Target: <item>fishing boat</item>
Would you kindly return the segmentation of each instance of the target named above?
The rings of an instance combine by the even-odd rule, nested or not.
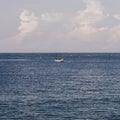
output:
[[[62,58],[55,58],[54,61],[57,62],[64,62],[64,59]]]

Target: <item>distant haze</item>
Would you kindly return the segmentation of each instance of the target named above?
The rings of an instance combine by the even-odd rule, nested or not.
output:
[[[0,2],[0,52],[58,52],[120,52],[120,9],[119,4],[120,6],[120,0],[36,0],[4,0]]]

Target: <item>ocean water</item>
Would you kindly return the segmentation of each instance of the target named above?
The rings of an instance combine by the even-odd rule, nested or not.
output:
[[[0,54],[0,120],[120,120],[120,54],[96,54],[98,53],[74,54],[71,53],[67,54],[58,53],[48,54],[9,54]],[[53,61],[55,57],[63,57],[66,61],[59,63]]]

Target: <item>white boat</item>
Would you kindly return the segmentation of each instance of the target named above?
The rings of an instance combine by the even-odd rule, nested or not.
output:
[[[64,59],[62,58],[55,58],[54,61],[57,62],[64,62]]]

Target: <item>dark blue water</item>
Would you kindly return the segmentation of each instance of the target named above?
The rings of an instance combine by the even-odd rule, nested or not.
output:
[[[120,54],[0,54],[0,120],[120,120]],[[61,63],[55,63],[53,59],[57,57],[62,57],[66,60]]]

